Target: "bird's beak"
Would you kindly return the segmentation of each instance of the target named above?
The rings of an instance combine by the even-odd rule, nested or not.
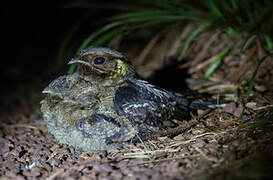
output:
[[[73,64],[78,63],[86,65],[90,67],[92,66],[88,63],[82,60],[77,59],[73,59],[69,61],[68,64]]]

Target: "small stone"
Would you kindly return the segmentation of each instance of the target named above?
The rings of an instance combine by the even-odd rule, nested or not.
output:
[[[61,161],[59,159],[53,158],[53,159],[49,161],[51,162],[49,162],[51,166],[56,167],[58,167],[61,163]]]
[[[1,137],[0,138],[0,155],[1,155],[9,151],[9,146],[10,142],[7,140]]]

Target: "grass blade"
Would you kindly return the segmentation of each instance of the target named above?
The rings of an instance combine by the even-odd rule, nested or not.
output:
[[[273,43],[269,35],[265,35],[265,37],[264,37],[268,48],[270,49],[268,50],[272,50],[273,46]]]
[[[132,12],[126,13],[113,17],[112,20],[120,20],[124,22],[125,23],[138,23],[148,21],[153,21],[158,20],[161,22],[170,21],[185,20],[203,20],[204,16],[188,11],[174,12],[176,11],[170,11],[152,10],[154,11],[150,11]]]
[[[204,75],[204,79],[205,77],[206,79],[210,77],[212,73],[213,73],[220,63],[225,54],[229,51],[229,49],[231,48],[227,47],[225,48],[221,51],[221,52],[216,55],[213,62],[209,68],[207,70]]]
[[[100,46],[106,42],[122,32],[122,28],[120,27],[118,28],[113,30],[107,33],[106,33],[98,39],[93,43],[91,44],[94,46]]]
[[[237,8],[236,0],[231,0],[231,2],[233,10],[237,10],[238,6]]]
[[[189,36],[185,42],[184,47],[180,56],[178,59],[179,62],[183,57],[185,54],[185,53],[188,49],[190,45],[196,36],[204,30],[210,25],[211,25],[211,22],[209,21],[206,22],[200,25],[197,29],[192,32],[190,36]]]
[[[230,26],[225,29],[225,30],[227,34],[231,37],[235,35],[236,33],[236,31]]]
[[[239,120],[242,120],[244,112],[246,107],[245,104],[247,103],[251,93],[255,84],[255,78],[257,74],[258,70],[263,62],[268,58],[268,57],[273,56],[273,53],[271,53],[258,60],[258,64],[257,64],[253,73],[250,79],[247,92],[246,94],[246,98],[244,106],[239,118]]]
[[[85,39],[78,49],[76,53],[76,55],[79,55],[81,51],[89,46],[90,42],[96,38],[96,37],[105,32],[106,32],[111,29],[119,26],[122,25],[122,22],[118,21],[116,22],[114,22],[106,25],[101,28],[101,29],[90,35]],[[73,64],[69,66],[68,74],[72,74],[74,71],[75,73],[76,65],[77,64]]]
[[[218,16],[216,17],[222,17],[223,16],[221,12],[217,6],[216,5],[214,1],[215,0],[208,0],[208,5],[212,12]]]
[[[89,45],[91,41],[95,39],[96,37],[105,32],[111,29],[119,26],[123,24],[122,22],[118,21],[116,22],[110,23],[104,26],[99,30],[87,37],[80,46],[76,53],[76,55],[80,55],[78,54]]]

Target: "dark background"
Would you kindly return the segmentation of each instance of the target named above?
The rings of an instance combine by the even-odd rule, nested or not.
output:
[[[72,1],[61,2],[53,6],[56,8],[16,8],[7,8],[2,10],[2,35],[1,40],[2,46],[1,75],[2,79],[1,92],[0,96],[1,100],[0,105],[12,104],[22,98],[27,99],[32,97],[34,93],[41,96],[41,91],[54,79],[59,76],[67,73],[69,66],[65,64],[75,55],[75,53],[84,39],[107,23],[109,23],[109,19],[116,11],[115,7],[112,1],[105,0],[98,3],[92,2],[87,3],[81,2],[77,4]],[[175,69],[172,67],[166,69],[155,74],[157,78],[151,79],[151,82],[160,86],[176,90],[177,83],[170,83],[169,79],[163,80],[165,76],[178,77],[185,77],[185,71],[176,70],[176,65],[174,65]],[[33,104],[37,104],[40,98],[38,97]],[[65,43],[65,50],[61,49]]]
[[[22,8],[18,9],[10,8],[2,9],[1,27],[2,31],[1,43],[2,47],[1,70],[2,83],[1,88],[1,96],[5,97],[12,94],[22,88],[27,84],[47,84],[58,75],[65,73],[69,67],[65,65],[68,60],[76,51],[83,39],[99,27],[100,24],[104,23],[105,17],[112,13],[109,9],[104,11],[104,10],[93,8],[84,8],[74,7],[66,3],[55,4],[56,8],[40,9],[42,8]],[[62,44],[71,33],[73,35],[69,45],[71,52],[64,54],[63,59],[58,59],[58,54],[60,53]],[[92,21],[91,17],[97,21]]]

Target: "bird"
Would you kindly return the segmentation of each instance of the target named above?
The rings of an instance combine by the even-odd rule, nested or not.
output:
[[[75,73],[68,75],[61,76],[51,82],[42,92],[46,96],[41,102],[41,111],[50,133],[56,138],[59,143],[66,144],[74,147],[83,151],[98,150],[106,150],[112,148],[120,148],[125,144],[129,142],[134,142],[147,139],[156,133],[170,126],[170,122],[174,125],[178,122],[182,122],[191,118],[190,113],[200,109],[214,108],[216,106],[200,98],[188,97],[185,95],[164,89],[156,86],[142,79],[137,75],[135,67],[127,57],[118,51],[105,47],[89,47],[68,62],[69,65],[74,64],[78,65]]]

